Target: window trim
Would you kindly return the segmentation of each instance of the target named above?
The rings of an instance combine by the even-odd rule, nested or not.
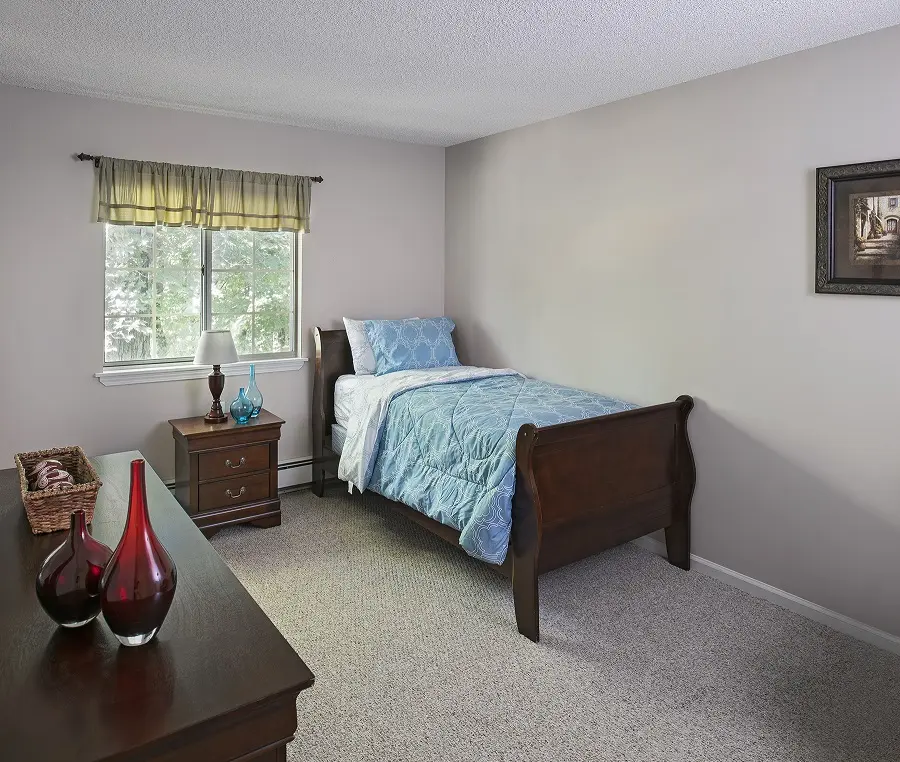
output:
[[[102,371],[94,375],[103,383],[105,378],[113,378],[115,370],[128,370],[136,376],[134,369],[149,368],[150,381],[163,380],[174,380],[175,374],[186,379],[200,377],[193,374],[193,357],[138,360],[107,361],[104,349]],[[239,356],[239,363],[234,366],[246,365],[249,370],[249,363],[259,364],[270,361],[287,360],[301,360],[300,368],[307,359],[300,356],[300,302],[301,294],[300,271],[300,238],[302,231],[282,231],[293,233],[293,289],[291,335],[293,349],[287,352],[269,353]],[[200,238],[201,312],[200,317],[201,332],[212,325],[212,234],[215,229],[199,226]],[[106,275],[106,237],[104,233],[104,284]],[[104,307],[104,323],[103,330],[105,336],[107,315]],[[130,381],[125,383],[142,383],[145,381]],[[115,381],[104,385],[119,385]],[[160,378],[154,378],[159,374],[165,374]]]
[[[201,379],[206,379],[211,372],[210,366],[199,366],[184,362],[145,364],[139,365],[108,367],[93,375],[103,386],[114,386],[149,383]],[[237,363],[223,366],[226,377],[237,376],[249,376],[249,368],[252,363],[257,374],[294,371],[300,370],[308,362],[306,357],[292,357],[258,360],[243,360]]]

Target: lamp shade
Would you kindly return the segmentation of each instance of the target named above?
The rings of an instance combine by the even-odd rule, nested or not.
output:
[[[194,365],[220,365],[238,362],[238,356],[230,330],[204,330],[201,335],[194,360]]]

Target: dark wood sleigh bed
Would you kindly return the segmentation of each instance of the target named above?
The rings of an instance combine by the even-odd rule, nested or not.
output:
[[[690,506],[695,483],[695,467],[686,425],[694,400],[682,395],[673,402],[542,428],[527,423],[518,430],[516,446],[516,486],[513,500],[510,548],[504,564],[493,567],[512,580],[515,615],[519,632],[537,643],[539,637],[538,575],[663,528],[670,563],[685,570],[690,569]],[[339,457],[331,445],[331,425],[335,423],[333,394],[337,377],[354,372],[346,330],[315,330],[316,358],[313,395],[312,425],[314,460],[313,492],[322,497],[327,477],[336,475]],[[444,539],[458,545],[459,532],[403,504],[388,499],[389,505]]]

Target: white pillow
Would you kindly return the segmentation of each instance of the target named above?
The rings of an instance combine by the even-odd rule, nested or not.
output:
[[[355,373],[359,375],[374,374],[376,365],[373,351],[366,332],[363,320],[355,320],[344,317],[343,320],[350,345]]]

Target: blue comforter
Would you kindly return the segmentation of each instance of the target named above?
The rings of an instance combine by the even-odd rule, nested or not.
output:
[[[504,561],[510,540],[512,498],[515,486],[515,441],[520,425],[527,423],[543,426],[630,410],[638,406],[624,401],[515,375],[507,375],[460,381],[443,381],[400,392],[391,398],[378,434],[368,487],[385,496],[404,503],[461,532],[460,544],[470,555],[498,565]]]

